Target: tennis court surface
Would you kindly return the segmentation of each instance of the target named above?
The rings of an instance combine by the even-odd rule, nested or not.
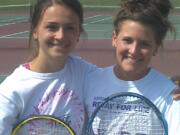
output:
[[[80,56],[86,60],[95,64],[100,67],[108,66],[116,63],[115,56],[115,51],[111,45],[112,28],[112,24],[115,13],[114,7],[106,7],[108,6],[101,7],[97,7],[96,10],[89,6],[84,6],[85,8],[84,24],[83,25],[85,29],[86,34],[81,36],[81,39],[78,45],[73,54]],[[28,47],[29,25],[28,21],[29,17],[30,5],[26,3],[24,6],[20,5],[16,5],[15,7],[8,7],[10,8],[5,10],[5,5],[3,10],[0,9],[0,18],[2,18],[0,21],[0,59],[1,63],[0,68],[0,80],[2,80],[5,76],[13,71],[15,67],[20,64],[25,62],[28,55]],[[171,14],[170,19],[174,25],[176,30],[176,40],[173,39],[173,35],[169,32],[164,43],[164,48],[161,49],[156,57],[154,57],[152,61],[151,66],[168,76],[180,75],[180,59],[179,61],[180,55],[180,8],[176,8],[179,9]],[[10,9],[14,9],[11,11]]]

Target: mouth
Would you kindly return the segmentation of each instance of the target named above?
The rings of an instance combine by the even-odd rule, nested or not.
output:
[[[142,59],[140,58],[129,56],[125,56],[125,58],[129,63],[133,63],[134,64],[142,61]]]
[[[61,49],[65,48],[68,48],[68,45],[63,45],[65,44],[61,45],[59,44],[54,44],[51,46],[58,48],[63,48]]]
[[[49,46],[53,48],[60,49],[65,49],[69,47],[69,45],[64,43],[55,43],[51,42],[50,44],[49,42]]]

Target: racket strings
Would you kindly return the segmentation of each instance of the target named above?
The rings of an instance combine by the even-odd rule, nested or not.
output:
[[[30,121],[29,121],[23,125],[16,131],[15,135],[72,135],[65,126],[55,121],[48,119],[35,119]]]
[[[107,119],[105,119],[102,121],[99,120],[101,119],[97,119],[93,122],[94,124],[93,129],[96,130],[98,130],[98,134],[99,133],[103,132],[108,131],[113,134],[117,132],[124,131],[136,132],[138,131],[140,133],[147,132],[147,133],[159,134],[159,131],[161,135],[164,130],[161,126],[159,122],[160,121],[153,121],[153,125],[152,127],[152,122],[147,119],[148,118],[140,117],[138,115],[138,119],[136,116],[128,117],[128,121],[126,118],[124,119],[125,116],[119,117],[118,115],[115,119],[115,117]],[[153,134],[149,134],[151,135]],[[107,130],[104,130],[105,129]]]
[[[109,102],[105,103],[97,113],[92,124],[92,125],[91,129],[94,130],[90,132],[92,132],[96,135],[121,135],[131,133],[130,135],[134,135],[138,134],[143,135],[161,135],[165,134],[164,129],[161,123],[153,109],[150,108],[148,104],[147,104],[143,101],[135,97],[122,97],[120,98],[116,98],[112,100]],[[108,107],[111,106],[111,108]]]

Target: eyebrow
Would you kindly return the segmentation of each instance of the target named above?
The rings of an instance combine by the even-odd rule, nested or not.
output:
[[[146,40],[147,39],[143,40],[145,39],[141,39],[138,41],[143,42],[151,43],[152,44],[154,42],[148,39]],[[134,39],[130,36],[123,36],[122,39],[127,38]]]
[[[150,40],[141,40],[141,42],[145,42],[152,43],[154,42]]]
[[[54,21],[50,21],[46,23],[49,24],[59,25],[59,23]],[[64,25],[76,25],[76,23],[74,22],[66,22],[68,23],[64,23]]]

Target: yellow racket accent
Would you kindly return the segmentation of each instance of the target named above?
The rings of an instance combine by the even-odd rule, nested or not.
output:
[[[180,85],[180,82],[176,80],[176,81],[173,82],[177,85]]]
[[[29,122],[37,119],[42,119],[51,120],[56,122],[65,127],[70,134],[71,135],[75,135],[75,134],[72,130],[67,124],[60,120],[50,116],[34,116],[32,117],[31,117],[23,121],[14,128],[11,134],[11,135],[15,135],[18,130],[24,125]]]

